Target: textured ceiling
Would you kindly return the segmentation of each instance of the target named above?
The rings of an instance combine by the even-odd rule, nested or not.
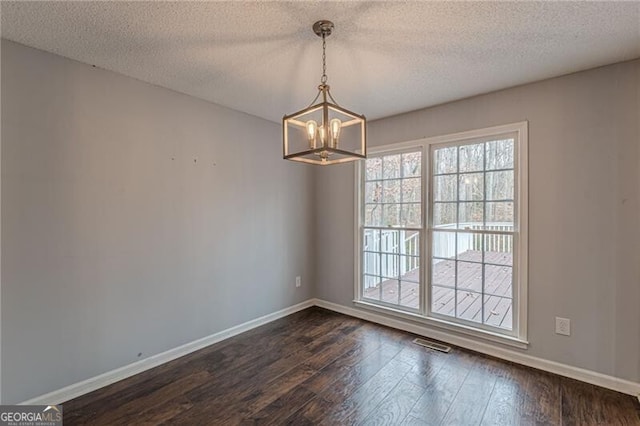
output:
[[[3,37],[278,122],[283,115],[305,107],[313,99],[321,72],[321,41],[310,30],[314,20],[331,19],[337,28],[327,41],[328,75],[333,95],[341,105],[365,114],[369,118],[378,118],[588,68],[640,57],[640,3],[560,2],[256,2],[1,2]]]

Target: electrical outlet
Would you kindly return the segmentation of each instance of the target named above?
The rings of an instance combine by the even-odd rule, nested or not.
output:
[[[299,276],[297,276],[295,282],[296,288],[301,287],[301,277]]]
[[[570,319],[558,317],[556,317],[556,321],[555,332],[556,334],[570,336],[571,332]]]

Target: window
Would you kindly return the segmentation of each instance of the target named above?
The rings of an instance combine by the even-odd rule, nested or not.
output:
[[[420,281],[420,248],[422,237],[422,151],[411,151],[374,157],[366,161],[364,176],[363,256],[362,298],[384,304],[400,306],[413,311],[418,311],[420,307],[421,290]]]
[[[526,164],[527,122],[433,138],[374,150],[358,168],[358,230],[357,303],[403,313],[446,327],[521,341],[526,341]]]

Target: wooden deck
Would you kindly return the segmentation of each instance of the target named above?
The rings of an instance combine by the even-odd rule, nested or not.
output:
[[[442,260],[435,264],[433,270],[433,280],[432,311],[441,314],[481,323],[484,311],[484,324],[508,329],[512,328],[511,307],[512,303],[511,260],[505,253],[485,252],[485,262],[493,264],[485,266],[485,291],[484,310],[482,305],[482,265],[476,262],[482,261],[482,251],[468,251],[458,255],[458,289],[456,295],[455,284],[455,260]],[[414,269],[397,280],[386,280],[379,285],[365,290],[364,297],[416,309],[419,309],[419,269]]]

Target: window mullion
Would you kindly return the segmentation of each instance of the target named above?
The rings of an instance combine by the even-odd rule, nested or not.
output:
[[[402,263],[402,259],[401,255],[404,251],[406,232],[404,231],[397,231],[398,239],[397,261],[398,265],[398,274],[397,289],[398,299],[397,304],[401,306],[401,280],[403,268]],[[401,153],[399,166],[400,170],[400,183],[399,192],[400,190],[399,199],[400,201],[398,213],[399,224],[402,226],[405,224],[403,217],[402,211],[403,205],[403,196],[404,174],[403,156]]]
[[[458,316],[458,279],[459,273],[458,250],[458,236],[459,234],[457,230],[459,228],[460,218],[460,156],[460,151],[459,146],[456,146],[456,218],[456,231],[454,234],[455,242],[454,240],[455,266],[454,293],[454,317],[457,318]]]
[[[481,285],[482,292],[481,299],[481,323],[485,324],[485,280],[486,276],[485,257],[485,245],[487,234],[482,234],[481,237],[482,244],[481,245],[482,272]],[[487,180],[486,159],[487,155],[486,150],[487,144],[486,141],[483,145],[483,215],[484,231],[486,228],[487,219],[486,221],[487,205]]]
[[[379,287],[379,300],[383,300],[383,293],[382,286],[383,288],[382,269],[382,232],[380,232],[379,235],[379,242],[378,240],[379,248],[380,252],[378,253],[379,257],[379,269],[378,273]]]

